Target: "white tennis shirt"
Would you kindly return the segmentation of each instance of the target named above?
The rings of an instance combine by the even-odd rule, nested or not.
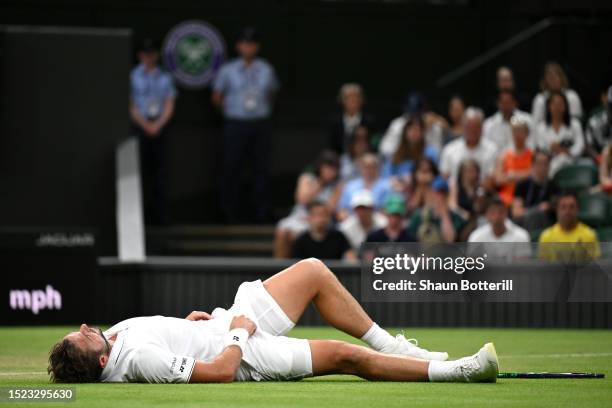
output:
[[[223,336],[229,329],[231,316],[199,321],[191,321],[178,318],[159,316],[138,317],[125,320],[108,329],[104,334],[107,338],[117,334],[108,362],[101,375],[101,382],[139,382],[162,383],[186,383],[190,379],[196,360],[211,361],[223,351]]]

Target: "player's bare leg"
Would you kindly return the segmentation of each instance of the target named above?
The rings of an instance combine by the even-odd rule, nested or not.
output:
[[[447,353],[431,352],[415,346],[401,335],[394,337],[374,323],[357,301],[346,289],[324,263],[314,258],[310,258],[298,262],[273,276],[264,282],[264,286],[291,320],[295,323],[299,320],[307,306],[312,301],[321,316],[327,323],[336,328],[364,341],[376,350],[388,353],[403,354],[433,360],[445,360],[449,357]]]
[[[356,300],[339,281],[323,262],[314,258],[310,258],[298,262],[264,281],[264,286],[291,320],[295,323],[299,320],[307,306],[312,301],[320,314],[325,321],[334,327],[358,338],[364,335],[373,323],[371,319]]]
[[[310,344],[314,376],[333,374],[346,374],[355,375],[370,380],[397,381],[442,381],[465,382],[495,382],[498,374],[498,362],[494,347],[490,342],[472,356],[453,361],[429,361],[401,355],[395,355],[380,353],[368,348],[339,341],[327,340],[310,340]]]

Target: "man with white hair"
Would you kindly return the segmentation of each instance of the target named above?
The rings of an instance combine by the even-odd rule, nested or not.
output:
[[[482,128],[484,117],[484,113],[480,108],[474,107],[468,107],[464,115],[464,136],[455,140],[446,145],[442,151],[440,162],[440,171],[446,177],[450,177],[456,179],[461,163],[466,160],[471,159],[475,160],[480,166],[482,179],[490,177],[494,169],[495,162],[495,158],[497,150],[494,144],[489,141],[482,138]]]

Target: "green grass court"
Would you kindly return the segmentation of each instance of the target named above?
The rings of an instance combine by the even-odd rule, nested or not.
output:
[[[418,338],[423,346],[435,350],[447,350],[453,358],[473,353],[486,341],[495,341],[502,371],[593,371],[605,373],[606,379],[564,380],[499,380],[497,384],[455,384],[366,382],[352,376],[332,376],[295,382],[174,385],[146,384],[88,384],[76,386],[77,402],[61,403],[50,402],[42,404],[5,402],[1,406],[54,406],[63,405],[71,407],[126,407],[175,406],[183,408],[192,407],[330,407],[512,407],[612,407],[612,331],[596,330],[438,329],[409,329],[405,336]],[[38,328],[0,328],[0,386],[36,386],[49,385],[45,372],[47,353],[53,342],[69,330],[63,327]],[[297,328],[292,333],[294,337],[351,339],[340,332],[326,328]]]

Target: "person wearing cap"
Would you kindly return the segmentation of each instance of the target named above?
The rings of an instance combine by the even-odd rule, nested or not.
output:
[[[170,75],[162,70],[158,65],[159,57],[159,52],[154,42],[147,38],[142,44],[138,52],[139,63],[130,73],[130,99],[129,110],[134,129],[139,138],[142,172],[144,180],[145,212],[146,222],[153,224],[163,224],[165,220],[164,157],[164,146],[166,135],[166,127],[173,115],[177,93]]]
[[[295,259],[303,259],[312,257],[322,259],[334,259],[357,260],[356,256],[344,234],[333,227],[331,221],[331,212],[324,202],[316,200],[307,205],[309,229],[301,234],[294,242],[291,257]]]
[[[269,217],[269,190],[268,169],[271,146],[270,137],[271,128],[270,123],[274,95],[279,88],[279,83],[274,68],[265,60],[257,56],[260,48],[260,38],[258,33],[253,27],[247,27],[240,33],[236,46],[238,57],[222,66],[213,84],[212,104],[221,109],[225,120],[223,150],[224,148],[223,182],[221,195],[222,207],[229,222],[237,221],[238,207],[240,200],[241,180],[244,164],[250,160],[254,179],[254,199],[257,221],[266,221]]]
[[[400,145],[406,123],[411,116],[422,116],[425,124],[425,140],[426,144],[438,150],[442,149],[445,129],[448,128],[448,122],[441,116],[431,111],[426,111],[426,105],[425,100],[421,94],[417,92],[410,92],[407,97],[403,108],[404,114],[391,122],[380,143],[379,150],[382,155],[387,158],[391,158],[395,153]]]
[[[354,251],[359,251],[361,245],[366,239],[368,234],[373,231],[383,228],[387,225],[387,218],[382,214],[374,210],[374,198],[371,192],[367,190],[362,190],[353,196],[351,203],[353,209],[353,213],[339,225],[339,230],[344,233]]]
[[[406,213],[406,202],[403,196],[395,192],[387,197],[384,204],[384,213],[387,219],[387,225],[383,228],[381,228],[370,233],[367,237],[366,242],[374,242],[378,243],[391,242],[414,242],[415,240],[414,236],[404,227],[404,217]]]
[[[410,219],[408,227],[408,231],[421,242],[435,243],[444,242],[450,243],[456,241],[459,234],[465,223],[464,219],[458,214],[449,208],[448,201],[448,193],[449,189],[447,181],[442,177],[438,176],[432,183],[431,190],[423,208],[417,209]]]

